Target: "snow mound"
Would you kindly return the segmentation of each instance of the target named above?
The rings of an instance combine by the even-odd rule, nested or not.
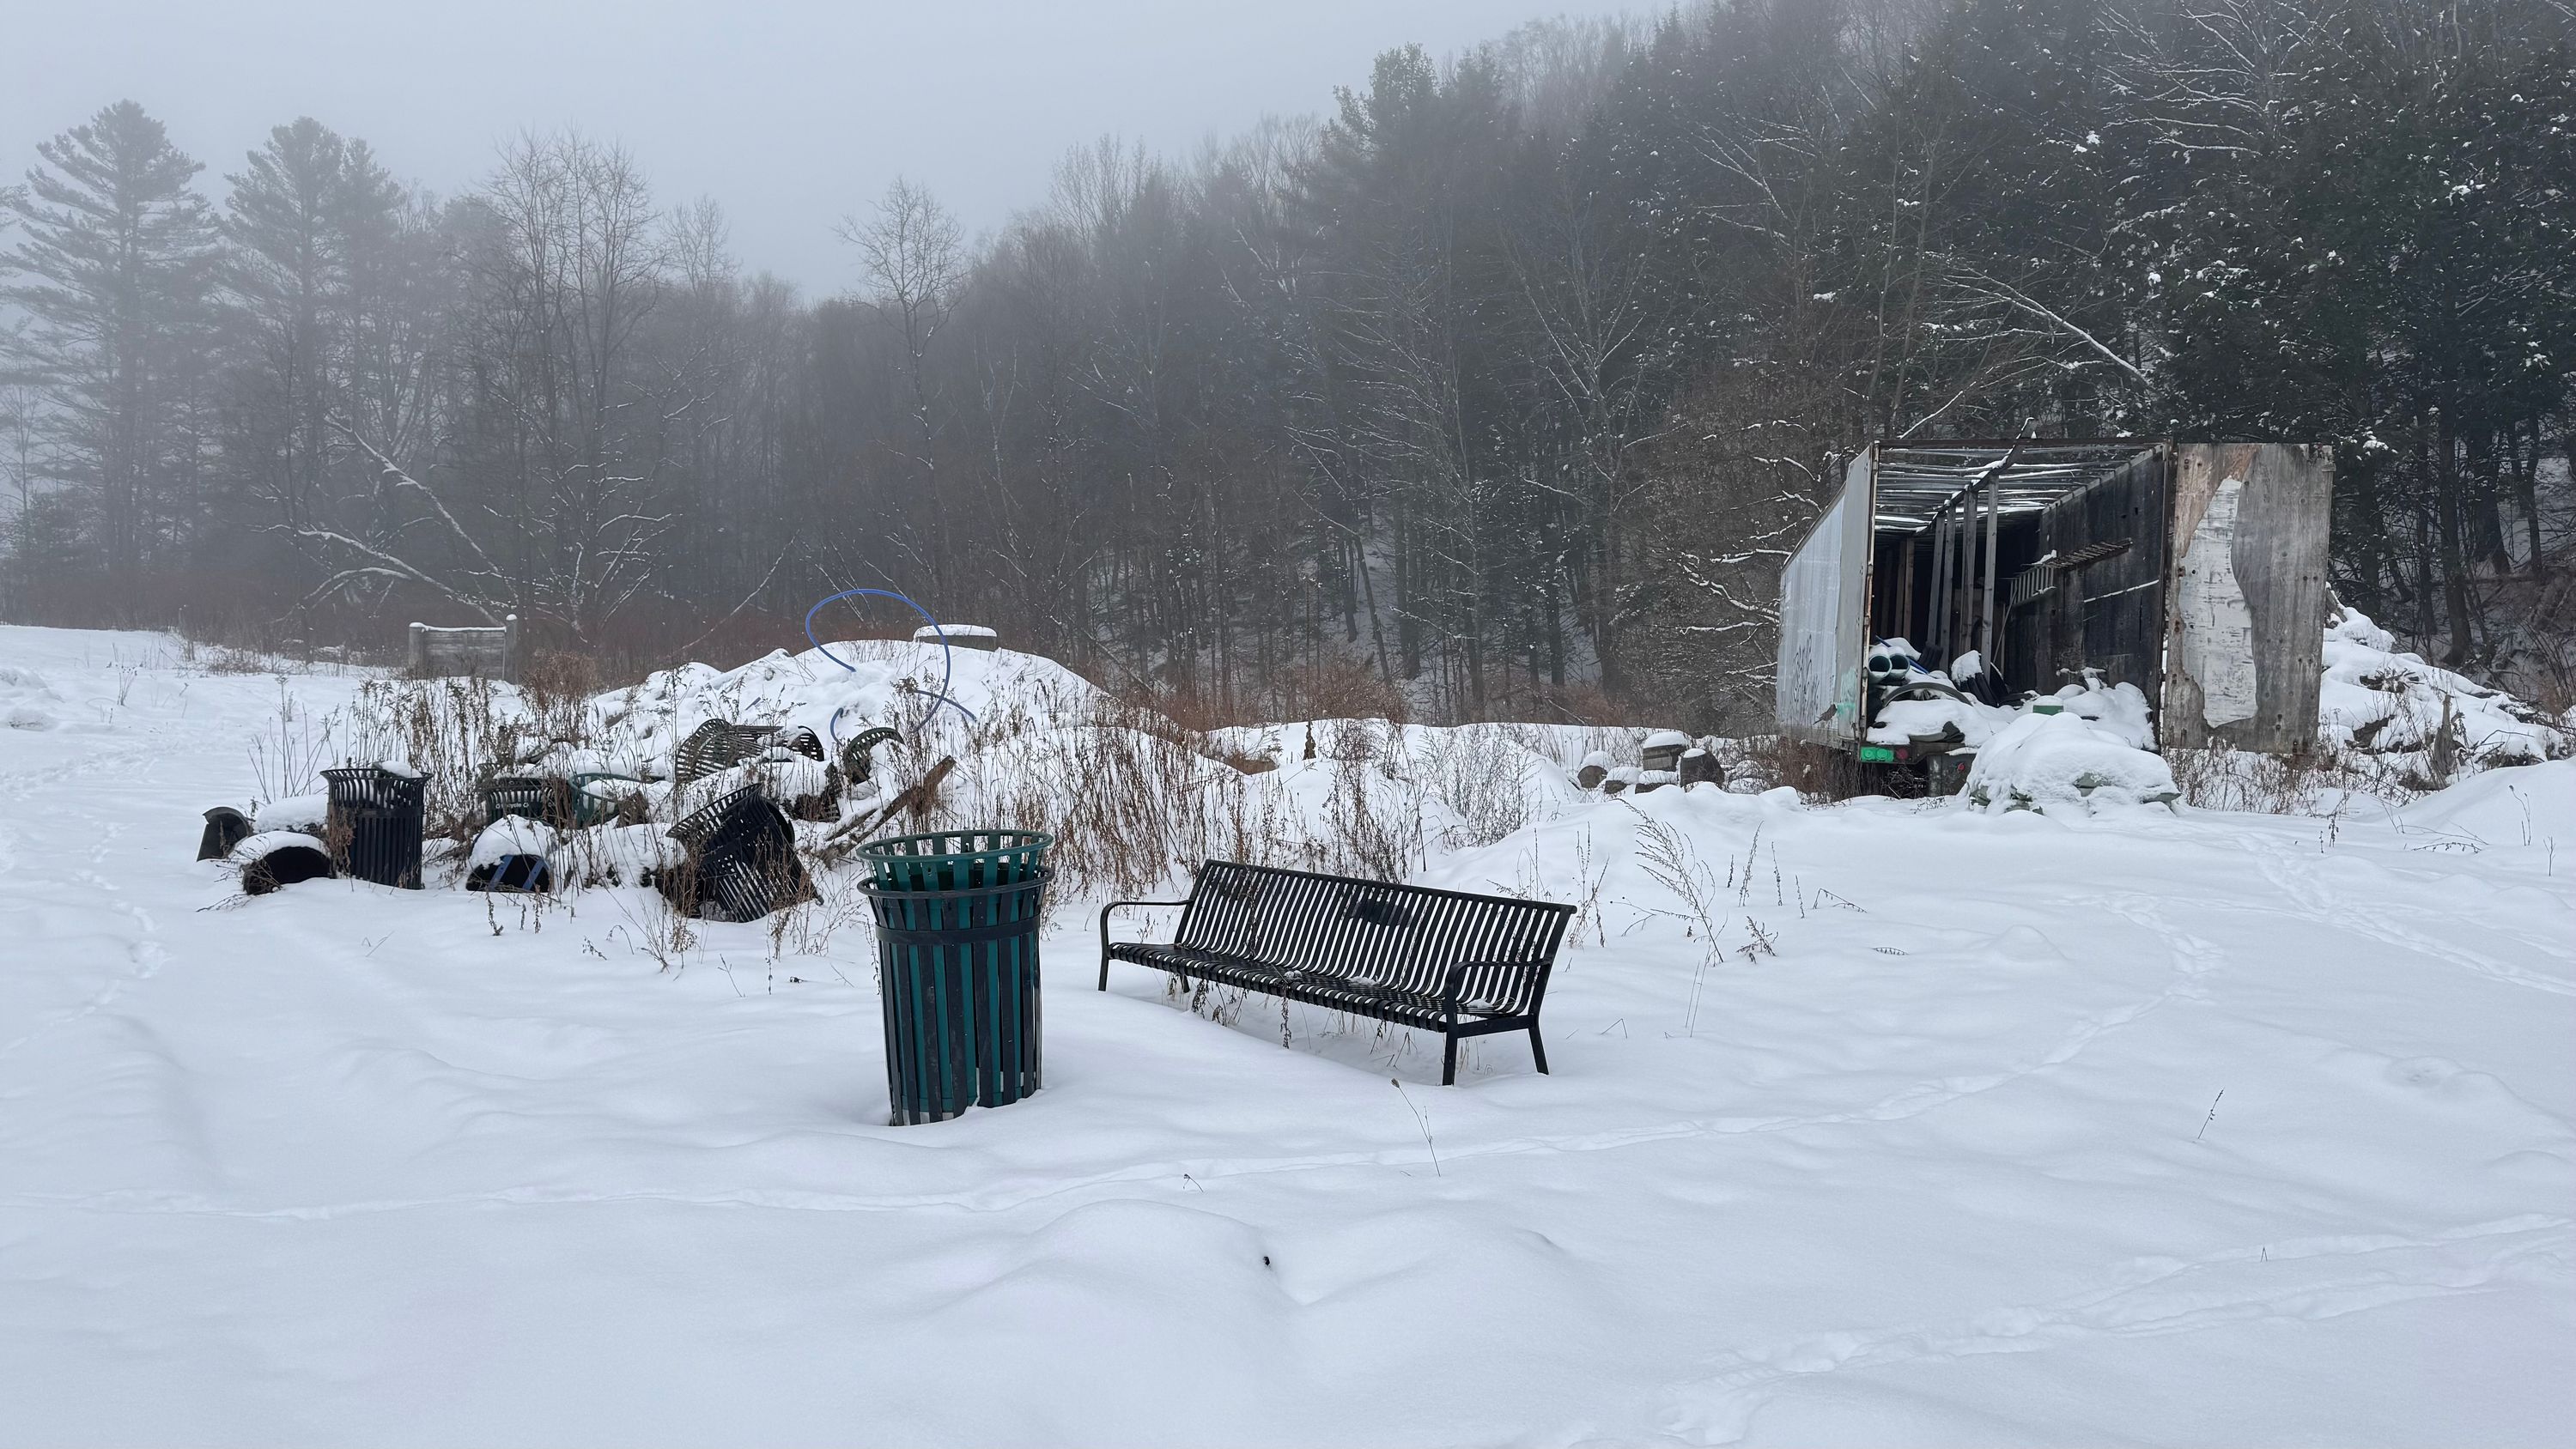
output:
[[[2089,813],[2108,805],[2168,803],[2180,796],[2172,774],[2163,758],[2132,745],[2117,732],[2072,713],[2026,715],[1998,733],[1978,752],[1966,785],[1966,797],[1975,805],[1990,812],[2072,810]]]
[[[478,834],[468,860],[468,871],[499,865],[504,859],[515,855],[550,856],[559,844],[558,832],[544,822],[517,816],[504,816],[493,821]]]
[[[2434,761],[2447,703],[2452,732],[2450,748],[2456,769],[2471,771],[2576,756],[2576,730],[2521,700],[2424,661],[2418,653],[2394,651],[2395,638],[2360,611],[2344,608],[2331,621],[2325,638],[2319,716],[2320,738],[2331,747],[2379,758],[2390,768],[2424,780],[2440,778]]]
[[[1881,706],[1865,737],[1870,744],[1899,745],[1955,734],[1957,743],[1969,749],[1980,749],[2031,711],[2029,706],[1997,706],[1966,698],[1930,697],[1896,700]],[[2142,692],[2126,682],[2105,686],[2096,671],[2088,671],[2084,681],[2063,687],[2051,698],[2065,713],[2085,719],[2099,731],[2139,749],[2149,748],[2152,738],[2148,704]]]
[[[254,830],[261,832],[280,832],[299,831],[320,834],[327,824],[329,798],[326,791],[280,798],[259,805],[253,819]]]
[[[240,840],[226,859],[228,863],[238,867],[254,863],[278,851],[291,848],[307,849],[327,855],[329,851],[324,841],[314,834],[291,830],[263,830]]]
[[[59,722],[46,704],[60,704],[60,697],[36,671],[18,666],[0,666],[0,724],[12,729],[42,731],[53,729]]]
[[[963,744],[968,719],[1013,714],[1067,722],[1097,708],[1106,698],[1096,685],[1049,659],[1013,651],[946,650],[902,641],[842,641],[793,655],[781,650],[728,671],[696,663],[654,673],[636,686],[599,695],[591,701],[600,758],[620,773],[638,773],[632,766],[667,768],[678,743],[709,718],[747,724],[808,728],[830,748],[871,724],[891,725],[916,744]]]
[[[1955,731],[1961,744],[1970,748],[1981,747],[2017,718],[2017,711],[1961,698],[1924,698],[1892,701],[1881,708],[1866,735],[1868,743],[1901,746],[1918,739],[1928,740],[1944,737],[1946,731]]]
[[[2144,693],[2126,681],[2104,687],[2098,671],[2087,669],[2084,681],[2061,688],[2054,697],[2066,713],[2082,718],[2098,730],[2141,750],[2150,749],[2153,739],[2149,705]]]
[[[2489,770],[2398,809],[2397,818],[2410,828],[2426,830],[2480,844],[2527,845],[2547,840],[2576,843],[2576,760],[2558,760],[2526,767]]]

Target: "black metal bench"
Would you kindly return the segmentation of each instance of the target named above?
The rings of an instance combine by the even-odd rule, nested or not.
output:
[[[1187,901],[1118,901],[1103,908],[1100,920],[1102,955],[1099,989],[1106,991],[1109,962],[1121,960],[1168,972],[1183,981],[1218,982],[1444,1035],[1443,1085],[1454,1084],[1457,1043],[1463,1037],[1526,1030],[1538,1072],[1548,1072],[1538,1018],[1553,959],[1575,908],[1551,902],[1471,894],[1222,861],[1205,862]],[[1184,905],[1173,943],[1110,942],[1110,914],[1126,906]]]

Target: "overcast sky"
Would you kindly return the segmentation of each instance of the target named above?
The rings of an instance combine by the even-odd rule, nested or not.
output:
[[[1362,81],[1376,52],[1410,41],[1445,55],[1541,15],[1636,11],[1639,0],[940,0],[780,3],[644,0],[164,0],[20,0],[0,41],[8,79],[0,88],[0,176],[12,180],[35,160],[34,146],[118,98],[134,98],[169,126],[175,142],[207,167],[199,182],[212,198],[272,126],[306,114],[370,143],[393,171],[451,195],[488,171],[500,137],[572,124],[630,147],[667,203],[712,194],[728,211],[737,255],[819,292],[850,286],[853,273],[829,229],[903,173],[929,185],[975,232],[1042,198],[1054,164],[1068,146],[1110,132],[1176,155],[1272,114],[1323,113],[1334,85]]]

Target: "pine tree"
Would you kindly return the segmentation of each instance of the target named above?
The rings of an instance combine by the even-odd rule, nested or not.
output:
[[[160,122],[128,100],[101,109],[90,121],[39,145],[41,162],[4,204],[19,222],[23,239],[0,259],[8,275],[0,299],[25,310],[30,325],[9,340],[9,364],[44,393],[54,481],[80,518],[83,549],[106,588],[107,609],[125,623],[139,622],[154,603],[145,588],[147,569],[191,524],[197,511],[209,303],[217,255],[215,223],[191,181],[201,166],[171,145]]]

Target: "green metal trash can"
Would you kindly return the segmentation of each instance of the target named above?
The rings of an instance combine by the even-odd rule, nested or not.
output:
[[[573,824],[584,828],[616,821],[623,791],[593,791],[592,785],[630,785],[640,789],[647,783],[636,776],[613,772],[592,771],[572,773],[570,784],[573,802]]]
[[[1040,1089],[1042,1049],[1038,931],[1049,870],[1043,858],[1053,839],[1044,833],[1012,830],[968,830],[896,837],[860,847],[872,875],[863,885],[874,911],[879,944],[887,1069],[893,1124],[908,1125],[954,1119],[972,1105],[1005,1106]]]

